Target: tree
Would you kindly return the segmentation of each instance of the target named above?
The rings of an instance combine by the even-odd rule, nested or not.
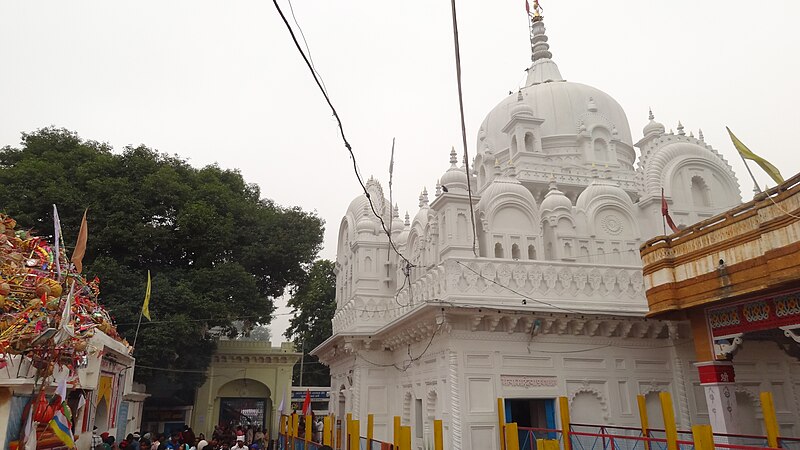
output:
[[[336,279],[334,271],[334,262],[327,260],[318,260],[312,265],[304,282],[300,283],[288,302],[288,306],[292,308],[294,315],[286,332],[285,336],[294,342],[297,349],[302,350],[304,355],[303,374],[303,386],[330,386],[330,375],[329,368],[320,363],[317,357],[308,355],[308,353],[327,339],[332,335],[332,321],[336,308],[335,298],[336,286]],[[293,381],[295,385],[299,384],[299,364],[294,367]]]
[[[215,165],[196,169],[178,156],[169,156],[143,146],[125,148],[121,153],[114,153],[109,145],[81,139],[76,133],[63,129],[47,128],[22,135],[21,148],[0,148],[0,206],[23,227],[34,228],[44,235],[53,233],[52,204],[58,205],[66,246],[73,245],[84,209],[88,207],[89,237],[84,273],[101,278],[101,301],[114,315],[119,332],[132,343],[143,299],[147,269],[152,273],[151,321],[143,320],[134,355],[137,360],[136,380],[144,383],[166,377],[171,384],[190,392],[202,382],[217,341],[207,330],[220,328],[231,338],[240,334],[233,322],[241,319],[247,331],[254,326],[268,324],[274,309],[273,299],[303,281],[322,244],[323,220],[296,207],[284,208],[262,198],[258,186],[246,183],[238,171],[222,169]]]

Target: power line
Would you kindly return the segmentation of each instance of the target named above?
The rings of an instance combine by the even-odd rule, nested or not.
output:
[[[296,17],[291,0],[287,0],[293,20],[299,31],[304,42],[310,63],[313,70],[319,77],[320,81],[325,92],[327,93],[327,88],[321,76],[317,70],[314,64],[310,48],[303,31]]]
[[[472,228],[473,240],[472,249],[473,253],[477,258],[477,237],[472,197],[471,182],[472,178],[469,169],[469,158],[467,146],[467,141],[464,112],[461,73],[460,49],[459,45],[457,19],[456,6],[455,0],[451,0],[452,12],[455,58],[460,115],[463,150],[465,170],[467,178],[467,187],[469,202],[470,216]]]
[[[337,122],[338,128],[345,147],[349,153],[353,164],[353,169],[357,179],[368,201],[373,214],[377,217],[380,222],[382,228],[387,236],[389,244],[395,253],[409,265],[413,265],[397,248],[382,216],[376,210],[372,199],[360,175],[355,155],[350,144],[345,135],[342,122],[332,102],[312,64],[300,45],[292,28],[280,7],[277,0],[272,1],[285,25],[298,51],[309,69],[314,80],[331,110],[333,115]]]

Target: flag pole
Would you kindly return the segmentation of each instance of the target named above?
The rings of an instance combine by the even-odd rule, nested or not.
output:
[[[143,305],[141,309],[140,308],[140,313],[136,329],[133,344],[134,351],[135,349],[139,331],[142,320],[143,310]]]
[[[661,190],[662,210],[662,220],[663,232],[664,236],[667,236],[666,229],[666,216],[663,212],[663,205],[665,202],[664,192],[664,188],[662,186]]]
[[[762,191],[759,186],[757,181],[756,180],[744,157],[745,156],[740,153],[742,152],[737,151],[739,154],[746,168],[754,183],[755,192],[761,193]]]

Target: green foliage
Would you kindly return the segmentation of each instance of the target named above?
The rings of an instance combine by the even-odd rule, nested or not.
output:
[[[336,279],[334,271],[334,262],[327,260],[317,260],[312,266],[306,279],[298,287],[288,302],[288,306],[293,308],[294,316],[290,321],[290,325],[285,334],[287,338],[292,340],[298,349],[303,349],[305,355],[303,371],[303,386],[330,386],[330,375],[329,368],[321,364],[315,356],[306,355],[332,335],[332,320],[336,309],[335,298],[335,289]],[[295,385],[299,384],[299,363],[296,367],[292,378]]]
[[[166,377],[173,386],[190,390],[203,381],[202,373],[153,371],[142,366],[201,372],[207,368],[216,343],[207,330],[220,329],[233,337],[238,332],[233,322],[241,317],[246,327],[270,323],[274,297],[303,281],[322,244],[322,219],[298,208],[284,208],[260,197],[258,186],[246,183],[238,171],[222,169],[216,165],[195,169],[179,157],[162,154],[143,146],[127,147],[118,155],[106,144],[82,140],[77,134],[63,129],[47,128],[23,135],[21,148],[0,148],[0,208],[18,221],[21,227],[35,228],[41,235],[53,235],[52,204],[57,204],[68,249],[75,241],[84,209],[88,207],[89,239],[83,267],[88,276],[101,278],[101,300],[115,317],[120,333],[132,343],[145,290],[147,269],[151,271],[153,283],[150,310],[153,323],[143,319],[135,353],[137,361],[136,379],[145,383]]]

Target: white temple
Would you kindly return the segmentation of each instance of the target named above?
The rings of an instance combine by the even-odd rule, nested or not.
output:
[[[676,223],[686,225],[710,217],[741,202],[737,178],[724,158],[705,142],[701,130],[695,136],[678,124],[676,133],[666,131],[651,115],[642,137],[634,144],[625,111],[611,96],[593,87],[564,80],[552,56],[540,16],[532,24],[532,62],[524,87],[501,101],[486,117],[477,133],[476,154],[468,175],[452,150],[449,167],[438,181],[432,197],[424,189],[419,198],[419,212],[403,221],[386,199],[380,183],[372,178],[367,185],[374,207],[381,215],[397,248],[410,264],[395,253],[365,194],[354,198],[341,222],[337,250],[337,310],[333,322],[334,335],[312,352],[332,369],[331,411],[341,418],[348,412],[365,424],[367,413],[375,414],[375,438],[391,440],[393,415],[413,427],[414,449],[430,440],[433,417],[444,420],[445,448],[472,450],[498,449],[497,397],[503,397],[507,421],[535,427],[556,427],[555,397],[569,397],[573,423],[638,425],[636,394],[646,395],[652,427],[659,428],[658,391],[671,391],[680,428],[709,421],[705,400],[694,366],[691,334],[688,324],[648,319],[638,247],[644,240],[664,232],[661,213],[662,188]],[[788,366],[792,360],[772,344],[752,345],[737,356],[737,363],[753,360],[753,371],[737,370],[740,417],[756,417],[758,386],[790,382]],[[763,369],[759,364],[765,357],[784,365],[780,371]],[[785,433],[798,426],[792,415],[781,418]],[[758,422],[743,420],[742,432],[760,432]],[[472,187],[471,209],[466,183]]]

